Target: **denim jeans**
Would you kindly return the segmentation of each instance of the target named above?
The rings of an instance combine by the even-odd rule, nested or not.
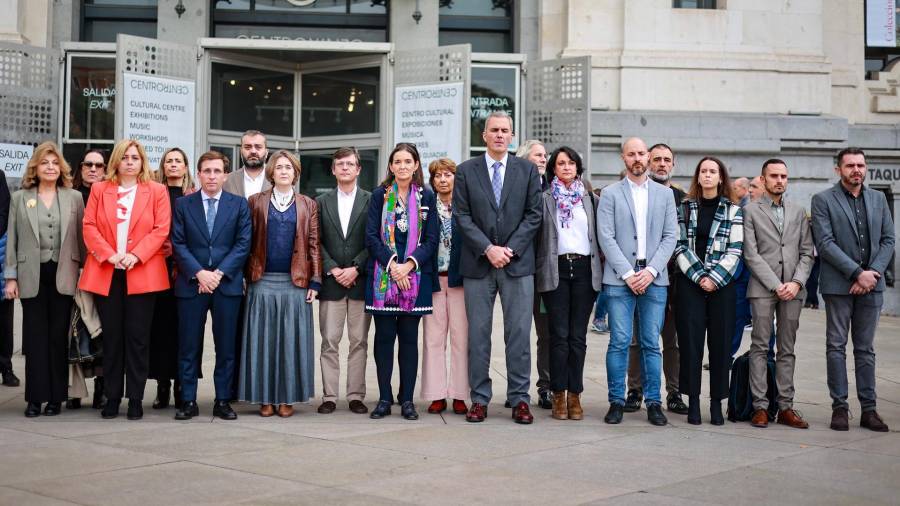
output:
[[[607,302],[606,297],[602,289],[598,294],[596,300],[594,308],[594,320],[598,320],[601,321],[605,319],[607,315]]]
[[[623,405],[625,401],[625,385],[629,348],[632,339],[633,325],[635,317],[640,321],[638,339],[642,351],[643,389],[646,405],[660,404],[661,356],[659,341],[660,332],[664,319],[667,294],[667,287],[651,284],[643,295],[637,296],[626,286],[604,285],[603,292],[606,298],[610,331],[610,341],[606,358],[608,397],[610,403]]]

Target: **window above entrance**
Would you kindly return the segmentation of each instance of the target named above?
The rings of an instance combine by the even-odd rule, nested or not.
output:
[[[380,67],[367,67],[319,73],[304,73],[302,77],[301,136],[312,137],[374,133],[378,132],[378,116]]]
[[[294,74],[218,63],[213,63],[211,79],[210,129],[240,132],[250,129],[257,129],[270,135],[293,136],[294,100]]]

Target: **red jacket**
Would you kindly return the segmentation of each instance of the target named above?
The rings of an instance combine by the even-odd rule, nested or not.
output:
[[[135,255],[140,261],[126,274],[127,294],[137,294],[167,290],[170,285],[162,246],[168,238],[171,222],[171,211],[166,186],[156,182],[139,183],[130,220],[126,251]],[[104,296],[108,295],[114,268],[107,260],[116,253],[116,217],[118,184],[107,181],[93,183],[85,212],[83,224],[83,236],[89,253],[79,283],[79,289]]]

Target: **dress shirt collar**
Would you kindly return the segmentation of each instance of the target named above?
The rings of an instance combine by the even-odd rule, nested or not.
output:
[[[209,200],[214,198],[217,202],[221,201],[221,196],[223,192],[220,188],[219,192],[214,195],[209,195],[204,191],[206,190],[201,190],[201,192],[202,200],[205,202]]]
[[[503,157],[499,160],[494,160],[487,151],[485,154],[485,161],[488,169],[492,169],[495,162],[499,161],[501,164],[501,169],[505,169],[507,167],[508,157],[508,153],[505,153]]]
[[[337,188],[337,195],[340,197],[345,198],[354,199],[357,192],[357,187],[355,184],[353,188],[350,192],[343,192],[339,186]]]
[[[637,189],[648,189],[649,187],[649,181],[650,181],[649,177],[645,179],[643,183],[640,184],[636,183],[631,179],[626,176],[626,180],[628,181],[629,185],[632,190]]]

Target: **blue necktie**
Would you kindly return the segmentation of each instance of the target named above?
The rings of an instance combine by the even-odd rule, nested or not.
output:
[[[492,187],[495,198],[495,202],[499,208],[501,195],[502,187],[502,182],[500,170],[502,163],[497,160],[492,166],[493,170],[492,179]]]
[[[216,213],[216,205],[217,199],[213,198],[209,198],[207,202],[208,203],[206,215],[206,219],[208,230],[210,237],[211,237],[215,221]]]

